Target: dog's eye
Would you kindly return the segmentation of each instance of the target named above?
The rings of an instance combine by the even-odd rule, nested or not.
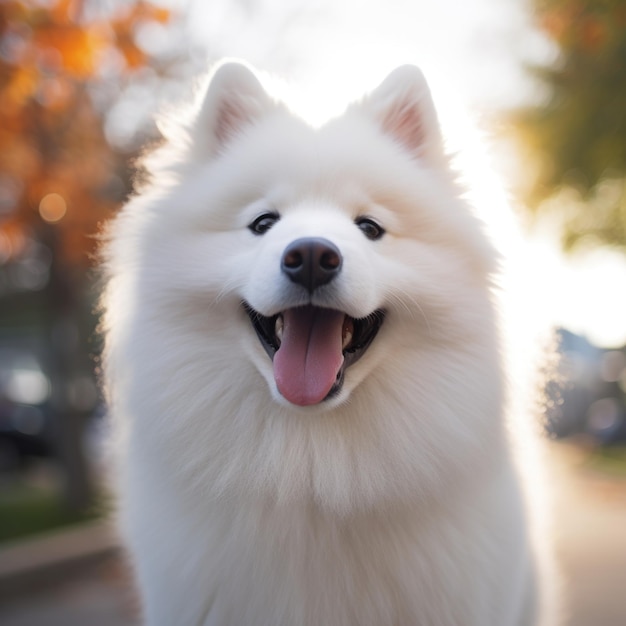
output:
[[[264,213],[257,217],[253,222],[248,225],[249,230],[253,233],[257,235],[261,235],[267,232],[279,219],[279,215],[276,213]]]
[[[365,235],[368,239],[373,240],[377,240],[381,238],[385,233],[384,228],[370,218],[364,217],[355,219],[355,223],[358,227]]]

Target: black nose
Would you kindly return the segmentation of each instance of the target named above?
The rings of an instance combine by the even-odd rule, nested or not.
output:
[[[286,248],[283,254],[281,266],[282,270],[290,280],[306,288],[309,292],[313,292],[316,288],[328,283],[341,271],[342,257],[338,248],[331,242],[323,238],[302,238],[294,241]]]

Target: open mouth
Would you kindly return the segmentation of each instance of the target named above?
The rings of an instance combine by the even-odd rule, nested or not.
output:
[[[293,404],[304,406],[314,404],[333,397],[340,391],[343,384],[346,368],[356,362],[367,350],[376,336],[384,320],[385,314],[383,310],[377,310],[364,318],[353,318],[342,312],[310,305],[288,309],[270,317],[263,316],[244,301],[243,306],[262,345],[273,362],[274,375],[279,392]]]

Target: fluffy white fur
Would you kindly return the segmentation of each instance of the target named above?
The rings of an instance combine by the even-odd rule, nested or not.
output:
[[[524,492],[513,459],[501,349],[492,291],[497,255],[461,194],[447,163],[431,98],[422,74],[414,67],[397,68],[374,92],[319,129],[313,129],[269,97],[249,67],[229,61],[216,69],[201,104],[187,123],[166,130],[171,140],[148,159],[151,179],[113,221],[105,254],[108,282],[104,302],[106,388],[115,422],[121,527],[135,566],[149,626],[550,626]],[[339,395],[309,407],[291,405],[277,390],[271,363],[241,305],[244,300],[265,316],[308,301],[280,270],[280,258],[288,243],[305,236],[325,237],[341,250],[344,265],[336,281],[312,294],[313,303],[361,318],[382,307],[388,315],[367,353],[346,371],[345,383]],[[276,211],[281,218],[264,236],[251,233],[247,225],[266,210]],[[387,230],[380,240],[370,241],[354,222],[365,214]]]

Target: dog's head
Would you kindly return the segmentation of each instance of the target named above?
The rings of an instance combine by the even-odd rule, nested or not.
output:
[[[167,277],[180,293],[186,288],[209,299],[209,311],[225,313],[222,340],[229,336],[228,323],[237,329],[237,341],[265,379],[274,398],[281,404],[330,408],[343,402],[376,365],[391,354],[398,364],[403,353],[425,349],[443,334],[447,340],[468,330],[452,318],[461,308],[467,319],[474,285],[484,286],[493,254],[460,196],[446,159],[432,98],[421,72],[411,65],[396,69],[375,91],[320,128],[313,129],[268,95],[253,71],[241,63],[226,62],[215,70],[198,110],[187,127],[184,147],[177,155],[156,153],[153,167],[157,197],[150,200],[151,212],[160,214],[148,239],[160,257],[149,262],[150,271]],[[177,294],[175,306],[185,310]]]

